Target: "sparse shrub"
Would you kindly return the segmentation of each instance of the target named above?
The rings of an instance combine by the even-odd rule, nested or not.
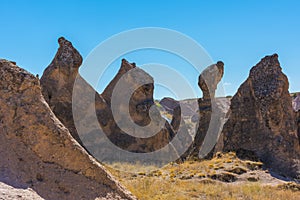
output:
[[[147,175],[146,174],[145,172],[138,172],[138,175],[143,176]]]
[[[117,163],[119,171],[112,168],[108,168],[117,179],[139,199],[147,200],[170,199],[184,200],[193,199],[225,199],[229,200],[238,199],[251,199],[256,200],[281,199],[298,200],[300,195],[299,185],[291,184],[283,184],[279,186],[267,186],[260,183],[257,173],[249,172],[248,182],[235,182],[239,184],[226,184],[229,182],[233,182],[237,180],[238,176],[237,168],[248,170],[252,169],[261,168],[262,163],[243,160],[237,158],[233,158],[234,154],[229,155],[224,153],[220,159],[216,157],[211,160],[198,161],[190,162],[190,161],[179,164],[172,163],[161,168],[150,171],[147,175],[141,175],[128,173],[120,169],[134,169],[144,173],[148,171],[144,169],[153,169],[149,166],[143,166],[135,164],[127,164]],[[224,162],[232,159],[231,163]],[[226,172],[226,170],[234,170],[231,172]],[[213,166],[212,170],[208,166]]]
[[[194,176],[197,178],[205,178],[206,176],[206,175],[202,173],[198,173]]]
[[[248,170],[246,168],[240,167],[234,167],[230,169],[225,170],[227,171],[235,174],[239,174],[238,175],[246,173]]]
[[[227,172],[221,172],[223,173],[219,173],[210,175],[210,179],[211,178],[215,180],[218,180],[224,182],[235,182],[237,180],[237,176],[235,174]]]
[[[288,182],[290,183],[286,183],[278,186],[278,189],[282,189],[289,190],[296,192],[299,192],[300,190],[300,184],[299,184],[292,182]]]
[[[249,161],[245,161],[246,167],[251,170],[257,170],[262,168],[263,167],[263,163],[259,162]]]
[[[259,181],[259,177],[251,176],[246,179],[250,182],[255,182]]]

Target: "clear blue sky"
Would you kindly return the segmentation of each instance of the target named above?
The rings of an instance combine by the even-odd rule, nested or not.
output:
[[[63,36],[70,40],[79,51],[84,58],[101,42],[113,35],[129,29],[144,27],[162,27],[176,30],[190,36],[203,46],[215,61],[222,60],[225,64],[225,75],[223,79],[226,94],[233,95],[242,82],[247,78],[250,68],[256,64],[262,57],[269,54],[278,53],[283,70],[290,79],[290,92],[300,91],[299,75],[300,57],[300,1],[294,0],[260,0],[231,1],[173,0],[146,0],[142,1],[128,0],[112,0],[84,1],[68,0],[64,1],[2,0],[0,4],[0,57],[16,61],[18,65],[35,74],[41,74],[51,61],[55,54],[58,47],[57,38]],[[144,60],[137,58],[137,60],[129,60],[138,64],[143,64]],[[115,70],[107,75],[113,77]],[[155,96],[160,99],[161,94]]]

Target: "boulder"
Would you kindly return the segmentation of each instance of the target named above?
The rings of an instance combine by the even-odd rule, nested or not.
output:
[[[247,157],[248,153],[252,157],[254,155],[264,163],[271,171],[287,176],[295,178],[299,177],[300,169],[300,152],[299,141],[297,135],[297,126],[295,122],[295,117],[288,88],[289,88],[289,83],[285,74],[283,74],[282,69],[278,60],[278,54],[264,57],[258,64],[251,69],[249,76],[245,82],[240,87],[234,96],[231,101],[231,114],[223,130],[224,151],[233,151],[242,152],[239,157]]]
[[[73,138],[68,130],[56,117],[43,97],[39,80],[36,77],[7,60],[0,60],[0,158],[0,181],[17,188],[31,188],[41,197],[45,199],[110,199],[135,199],[132,195],[121,186],[106,170],[103,166],[90,156]]]

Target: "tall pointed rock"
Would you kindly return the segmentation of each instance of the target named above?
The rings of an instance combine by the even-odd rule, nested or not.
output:
[[[159,112],[155,108],[153,97],[154,86],[152,77],[140,68],[136,67],[134,63],[130,63],[123,58],[120,69],[101,95],[96,92],[79,74],[78,72],[82,59],[80,55],[70,42],[63,38],[59,38],[59,49],[50,65],[46,69],[41,79],[42,92],[46,100],[55,114],[70,131],[73,137],[93,155],[100,155],[102,161],[116,161],[127,160],[109,149],[112,144],[125,151],[136,153],[147,153],[156,151],[168,145],[175,133],[169,123],[164,121]],[[126,131],[120,127],[126,117],[132,119],[134,125],[128,124]],[[76,106],[72,104],[74,87],[78,87],[76,89],[79,100]],[[141,129],[142,134],[147,134],[154,129],[154,135],[147,137],[140,137],[134,134]],[[119,100],[129,94],[130,87],[134,89],[127,104]],[[120,80],[123,81],[122,88],[118,92],[114,93]],[[86,96],[92,93],[95,97],[95,101],[86,100]],[[138,86],[137,82],[141,80],[148,82]],[[117,94],[121,98],[112,99],[112,94]],[[92,120],[94,111],[96,112],[97,121]],[[113,114],[113,108],[118,112]],[[149,125],[147,130],[142,128]],[[74,120],[79,123],[75,126]],[[80,84],[74,85],[75,81]],[[159,122],[163,121],[162,127]],[[76,110],[74,119],[74,108]],[[149,112],[152,112],[152,119]],[[172,149],[172,154],[174,154],[174,149]],[[103,133],[106,135],[103,139]],[[131,71],[135,73],[127,73]],[[105,138],[109,138],[108,142]]]
[[[40,80],[42,88],[42,92],[45,99],[49,105],[52,110],[61,122],[67,127],[74,138],[81,144],[80,138],[77,132],[73,121],[72,110],[72,95],[74,82],[78,73],[79,68],[82,63],[82,58],[78,51],[73,47],[72,43],[65,39],[64,37],[58,38],[59,48],[54,58],[50,64],[45,70]]]
[[[236,151],[239,156],[244,158],[255,157],[261,160],[274,172],[290,177],[299,178],[300,172],[300,150],[299,141],[297,135],[297,126],[295,122],[295,115],[293,111],[291,98],[288,90],[289,84],[287,77],[283,74],[282,69],[278,60],[278,54],[264,57],[258,64],[251,69],[249,76],[245,82],[240,87],[234,96],[231,101],[231,115],[223,130],[224,140],[224,151]]]

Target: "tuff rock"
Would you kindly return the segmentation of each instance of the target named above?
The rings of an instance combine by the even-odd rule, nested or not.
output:
[[[282,71],[277,54],[264,57],[258,64],[251,69],[249,76],[245,82],[240,87],[234,96],[231,101],[231,114],[223,129],[224,144],[223,151],[236,151],[239,156],[243,158],[253,158],[260,159],[272,171],[282,175],[295,178],[299,178],[300,168],[300,152],[299,141],[297,135],[297,126],[295,122],[295,115],[292,107],[291,98],[288,90],[289,84],[287,77]]]
[[[41,79],[41,83],[43,90],[43,95],[50,98],[46,98],[53,111],[71,132],[75,139],[88,149],[94,155],[99,155],[106,160],[110,161],[126,159],[108,151],[109,143],[98,135],[105,134],[109,141],[118,147],[128,152],[141,153],[148,153],[163,148],[171,141],[175,134],[170,124],[162,118],[154,104],[153,95],[154,86],[152,77],[134,64],[123,59],[120,69],[116,75],[108,85],[101,95],[94,90],[80,75],[78,72],[81,62],[81,56],[71,43],[63,38],[59,38],[59,44],[60,46],[56,55],[52,62],[45,71]],[[150,125],[150,129],[146,129],[138,134],[147,136],[148,131],[152,129],[159,131],[151,137],[138,137],[128,134],[137,132],[136,126],[142,127]],[[72,100],[74,87],[78,91],[76,95],[79,95],[77,99],[81,99],[76,105],[72,107]],[[121,126],[125,119],[131,118],[134,125],[127,123],[125,131]],[[94,103],[86,98],[91,92],[95,95]],[[176,154],[173,148],[165,150],[172,154]],[[97,122],[92,120],[94,111],[96,114]],[[139,80],[147,81],[147,83],[137,84]],[[128,97],[128,103],[124,103],[123,98]],[[74,111],[81,114],[74,117]],[[79,125],[75,126],[74,121],[79,121]],[[134,89],[131,93],[129,91],[130,87]],[[115,94],[117,98],[112,99]],[[123,81],[121,85],[117,83]],[[80,130],[80,135],[77,131]],[[117,110],[117,112],[112,111]]]
[[[228,110],[227,101],[222,99],[218,99],[214,96],[218,85],[222,78],[224,73],[224,63],[220,61],[208,67],[201,73],[199,77],[198,84],[203,93],[203,97],[198,100],[199,115],[198,120],[198,124],[196,134],[193,142],[184,156],[184,157],[197,158],[207,158],[211,157],[214,151],[214,148],[219,138],[220,133],[224,123],[226,114]]]
[[[82,143],[74,125],[72,113],[72,101],[71,103],[74,82],[78,73],[79,68],[82,63],[82,57],[77,50],[73,47],[72,43],[62,37],[58,39],[59,48],[54,58],[50,64],[45,70],[40,80],[42,88],[42,92],[45,99],[49,105],[51,109],[55,114],[60,121],[67,127],[74,138],[82,145]]]
[[[18,188],[31,188],[41,197],[45,199],[119,199],[135,199],[132,195],[121,186],[105,169],[105,168],[89,155],[73,138],[68,130],[56,117],[43,97],[39,80],[35,76],[20,68],[13,63],[6,60],[0,60],[0,138],[0,181]]]
[[[296,117],[296,123],[298,127],[297,134],[298,132],[299,145],[300,143],[300,94],[298,94],[295,99],[293,99],[292,103],[293,107]]]

